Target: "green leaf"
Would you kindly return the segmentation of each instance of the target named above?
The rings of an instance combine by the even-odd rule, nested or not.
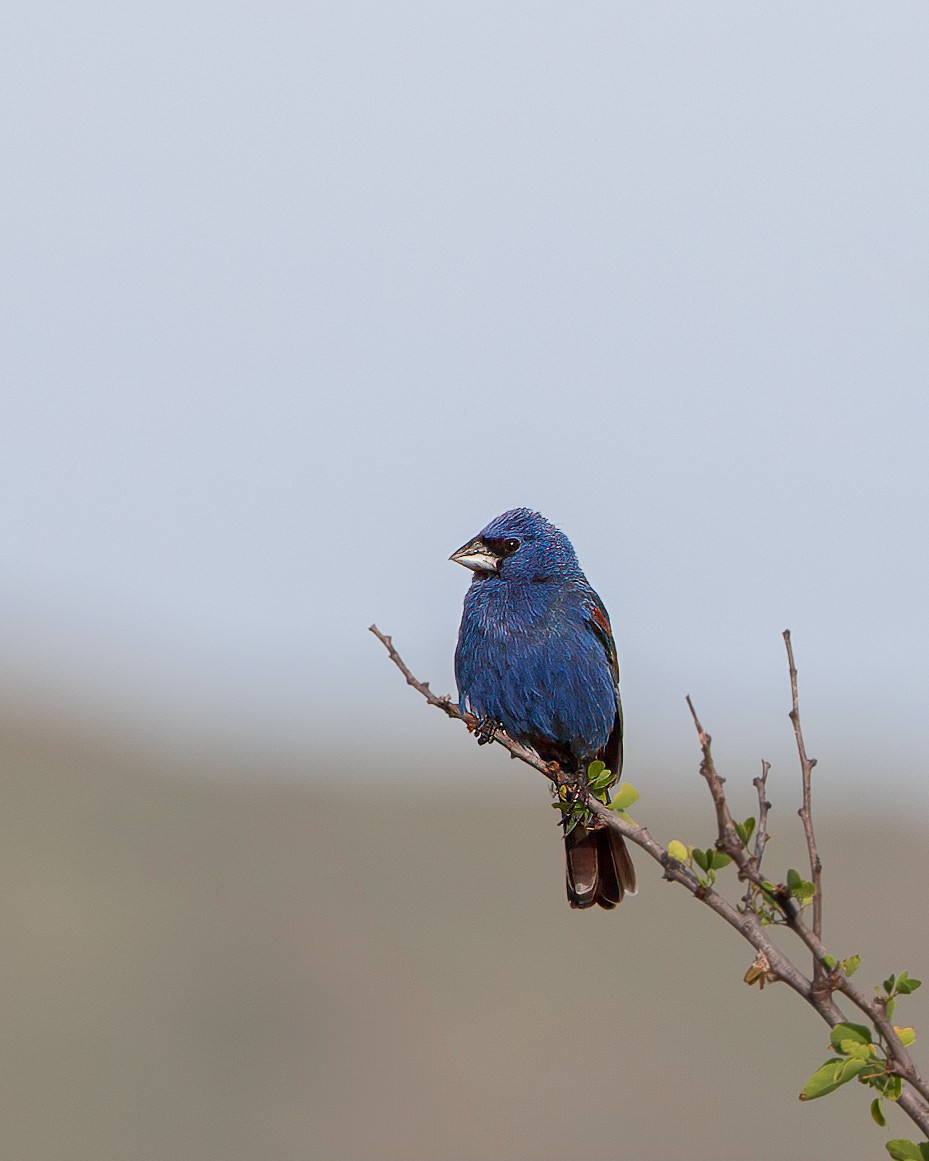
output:
[[[925,1143],[918,1144],[905,1139],[895,1139],[885,1143],[885,1147],[893,1161],[929,1161],[929,1146]]]
[[[614,810],[625,810],[632,806],[640,797],[639,792],[630,783],[623,783],[617,790],[614,796],[614,800],[612,805]]]
[[[861,956],[856,954],[839,961],[838,968],[847,977],[851,977],[859,968],[861,961]]]
[[[827,969],[832,970],[835,966],[836,962],[834,957],[830,955],[825,955],[822,957],[823,963]]]
[[[884,981],[883,985],[885,992],[889,995],[894,991],[896,980],[896,975],[891,975],[888,979]]]
[[[634,818],[627,813],[624,809],[618,809],[614,803],[610,803],[608,808],[616,814],[620,818],[631,826],[637,826],[639,825]]]
[[[754,817],[748,817],[742,825],[742,829],[745,835],[744,841],[746,846],[747,846],[754,832],[756,824],[756,821]]]
[[[840,1058],[831,1058],[811,1076],[800,1093],[800,1100],[812,1100],[832,1092],[842,1085],[849,1082],[865,1069],[867,1065],[864,1060]]]
[[[590,763],[588,767],[588,779],[592,780],[598,777],[606,768],[606,764],[601,760],[595,760]]]
[[[871,1103],[870,1110],[872,1118],[879,1127],[886,1127],[886,1118],[883,1110],[882,1103],[880,1098],[875,1098]]]
[[[910,1046],[916,1041],[916,1033],[914,1027],[896,1027],[895,1025],[894,1030],[904,1046]]]
[[[597,774],[590,776],[588,780],[591,788],[595,790],[599,790],[611,785],[614,780],[612,772],[605,768]]]
[[[815,895],[815,886],[811,882],[800,879],[794,886],[790,888],[790,893],[804,906],[812,900]]]
[[[921,980],[910,979],[907,972],[903,972],[896,982],[896,990],[899,994],[906,995],[910,994],[921,986]]]
[[[693,850],[693,859],[699,868],[705,872],[709,869],[709,863],[706,852],[696,847]]]
[[[786,885],[789,891],[792,893],[799,887],[803,880],[801,875],[795,869],[790,868],[787,873]]]
[[[830,1043],[834,1049],[846,1051],[839,1046],[846,1041],[859,1045],[870,1045],[872,1041],[871,1031],[867,1026],[848,1023],[839,1023],[832,1028],[830,1034]]]
[[[731,857],[723,852],[715,849],[707,850],[707,855],[711,857],[709,864],[711,870],[717,870],[729,865],[732,861]]]
[[[837,1080],[840,1085],[848,1082],[869,1069],[869,1062],[866,1060],[851,1058],[845,1061],[843,1067],[838,1070]]]
[[[688,851],[686,846],[678,840],[675,839],[670,842],[667,849],[669,856],[682,863],[687,863],[689,859]]]

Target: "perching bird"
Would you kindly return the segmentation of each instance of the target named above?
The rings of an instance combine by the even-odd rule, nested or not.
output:
[[[622,764],[622,723],[617,655],[607,610],[585,577],[569,539],[537,512],[520,507],[500,515],[449,558],[475,573],[466,595],[454,665],[461,703],[490,731],[497,722],[511,737],[532,747],[545,761],[555,761],[585,789],[588,764],[600,758],[618,779]],[[573,908],[614,907],[636,889],[634,868],[621,835],[609,828],[579,825],[565,834],[567,898]]]

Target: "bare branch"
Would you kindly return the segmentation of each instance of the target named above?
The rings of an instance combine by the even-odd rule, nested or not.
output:
[[[758,815],[755,833],[753,854],[755,870],[760,874],[762,859],[765,847],[770,838],[767,828],[767,818],[771,805],[766,796],[766,789],[767,777],[770,770],[770,763],[762,760],[762,774],[752,780],[758,796]],[[746,907],[750,906],[753,894],[751,882],[749,882],[743,902]]]
[[[793,654],[790,630],[785,630],[783,634],[788,657],[792,702],[792,707],[789,716],[794,729],[802,775],[802,806],[798,813],[802,821],[808,850],[812,881],[815,891],[813,899],[813,933],[820,941],[822,937],[822,864],[816,844],[811,811],[811,776],[817,759],[808,758],[799,714],[798,677]],[[818,963],[814,970],[814,980],[821,982],[822,970]]]
[[[754,846],[754,855],[756,867],[759,871],[765,847],[770,838],[767,828],[767,818],[771,805],[766,796],[766,789],[767,777],[770,770],[770,763],[762,760],[762,774],[752,780],[758,794],[759,810]]]
[[[735,826],[723,789],[725,779],[720,776],[715,766],[711,748],[712,738],[702,727],[691,699],[688,695],[686,701],[692,716],[698,735],[702,753],[700,772],[706,781],[712,797],[717,819],[718,836],[717,847],[734,858],[742,869],[742,859],[744,848]]]
[[[451,702],[449,697],[440,697],[432,693],[428,683],[419,682],[405,664],[393,646],[392,638],[380,632],[377,626],[373,624],[368,628],[381,642],[386,648],[391,660],[400,670],[409,685],[416,689],[429,703],[441,709],[451,717],[455,717],[465,720],[465,716],[461,712],[458,706]]]
[[[694,708],[691,698],[687,696],[686,700],[695,724],[702,752],[700,771],[710,791],[716,813],[718,834],[716,846],[731,858],[738,868],[739,876],[761,890],[763,883],[758,864],[758,857],[749,854],[740,837],[726,799],[724,789],[725,779],[718,773],[712,753],[712,739],[702,726]],[[781,906],[786,921],[790,923],[796,912],[790,900],[785,900]],[[746,901],[751,899],[751,890],[746,895]]]

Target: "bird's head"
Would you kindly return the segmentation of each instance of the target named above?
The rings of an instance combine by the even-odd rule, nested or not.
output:
[[[509,580],[542,581],[580,574],[580,570],[575,553],[567,537],[537,512],[526,508],[517,508],[504,513],[493,520],[475,537],[452,554],[450,559],[472,570],[477,581],[495,576]]]

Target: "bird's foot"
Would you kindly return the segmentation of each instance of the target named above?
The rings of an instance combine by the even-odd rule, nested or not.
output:
[[[587,787],[575,773],[563,772],[557,783],[557,804],[561,810],[561,824],[565,834],[569,834],[576,826],[581,825],[586,829],[592,818],[587,802]]]
[[[493,742],[496,736],[498,729],[502,729],[502,723],[489,717],[482,717],[477,719],[474,729],[474,735],[479,745],[484,745]]]

